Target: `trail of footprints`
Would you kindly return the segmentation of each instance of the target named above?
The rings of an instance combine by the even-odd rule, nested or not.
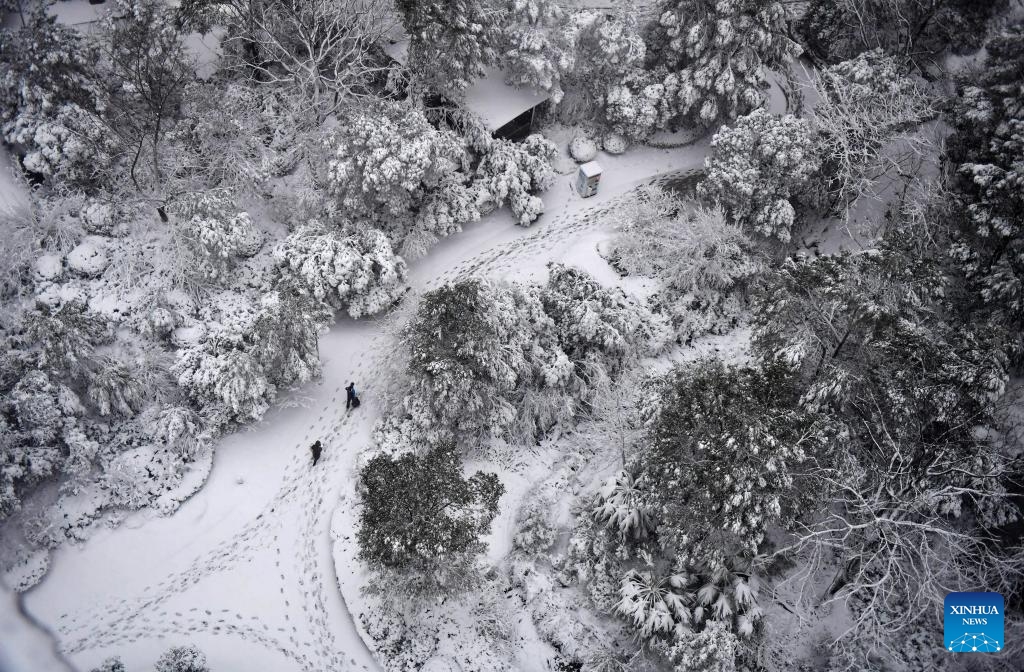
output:
[[[357,663],[345,659],[327,619],[327,588],[334,590],[333,567],[320,567],[317,544],[334,502],[332,485],[341,478],[346,458],[345,448],[353,433],[351,417],[339,403],[343,387],[338,386],[320,413],[315,426],[292,447],[292,457],[284,471],[282,485],[257,516],[234,535],[195,559],[187,568],[143,589],[136,599],[122,599],[74,614],[62,614],[58,624],[62,650],[70,655],[91,648],[110,648],[144,639],[189,637],[197,633],[231,636],[280,652],[307,672],[347,669]],[[285,626],[270,626],[255,615],[222,608],[169,609],[163,605],[205,578],[251,560],[268,548],[274,548],[275,575],[260,578],[263,585],[276,580],[280,606],[273,611],[283,615]],[[600,225],[604,215],[626,197],[622,196],[567,218],[564,211],[530,235],[496,247],[469,258],[427,284],[428,289],[449,281],[508,267],[515,259],[531,255]],[[380,364],[388,355],[381,351],[382,336],[377,335],[366,350],[373,364],[365,373],[360,362],[352,378],[365,381],[362,388],[372,395]],[[278,537],[288,516],[297,509],[301,515],[297,542],[291,550],[283,549]],[[310,469],[309,444],[319,438],[326,447],[317,469]],[[301,596],[297,612],[284,591],[291,581]],[[654,183],[666,183],[687,173],[661,175]]]

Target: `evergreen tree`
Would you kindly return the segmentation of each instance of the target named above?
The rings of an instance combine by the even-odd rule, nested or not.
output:
[[[781,67],[801,52],[799,46],[788,37],[785,23],[786,13],[782,3],[772,0],[669,0],[662,5],[658,29],[650,43],[656,50],[651,57],[655,64],[667,68],[669,74],[664,78],[665,95],[670,98],[676,114],[701,126],[709,126],[721,119],[733,119],[763,105],[764,96],[762,89],[766,83],[764,69]]]
[[[465,558],[476,556],[485,549],[480,537],[488,532],[492,521],[498,512],[498,500],[505,490],[495,474],[477,472],[468,478],[463,475],[463,467],[454,443],[442,443],[423,455],[405,454],[395,458],[382,454],[372,459],[361,471],[362,502],[358,533],[359,557],[373,566],[415,573],[419,581],[432,588],[458,589],[445,574]]]
[[[791,200],[809,181],[818,168],[817,159],[809,150],[811,146],[811,131],[807,122],[789,115],[780,118],[763,110],[756,110],[737,120],[734,126],[724,128],[712,138],[712,150],[706,161],[706,177],[699,187],[699,195],[722,206],[734,220],[763,236],[789,241],[796,216]]]
[[[958,234],[952,252],[962,271],[977,290],[988,310],[1013,333],[1020,333],[1024,322],[1024,191],[1024,164],[1021,159],[1024,153],[1024,26],[1019,24],[1005,30],[987,43],[985,65],[976,83],[965,87],[954,111],[956,132],[949,142],[949,155],[957,170],[958,179],[954,181],[960,214]]]
[[[396,5],[409,38],[408,64],[427,85],[436,91],[457,93],[464,90],[477,78],[483,76],[486,67],[497,63],[500,32],[497,22],[498,10],[488,0],[397,0]]]

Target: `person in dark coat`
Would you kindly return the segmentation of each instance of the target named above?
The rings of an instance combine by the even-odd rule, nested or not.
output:
[[[355,386],[354,382],[351,382],[350,385],[345,388],[346,392],[346,409],[353,407],[358,407],[359,403],[356,395]]]
[[[313,466],[315,466],[320,458],[322,453],[322,445],[320,440],[316,440],[311,446],[311,450],[313,459]]]

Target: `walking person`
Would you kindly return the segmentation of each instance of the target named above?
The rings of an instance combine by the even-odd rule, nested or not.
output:
[[[311,446],[311,450],[313,459],[313,466],[315,466],[320,458],[322,453],[322,445],[320,440],[316,440]]]
[[[350,385],[345,388],[346,392],[346,409],[353,408],[357,408],[360,404],[355,388],[355,383],[351,381]]]

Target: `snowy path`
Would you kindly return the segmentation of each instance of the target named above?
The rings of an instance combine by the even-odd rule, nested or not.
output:
[[[258,671],[379,669],[359,636],[337,588],[329,528],[332,510],[340,498],[350,526],[354,459],[365,445],[376,413],[373,383],[392,346],[379,320],[341,320],[322,338],[323,382],[308,386],[290,399],[296,405],[271,411],[262,423],[225,438],[219,446],[210,478],[201,491],[167,519],[148,513],[132,515],[118,528],[99,531],[86,543],[56,551],[48,577],[27,595],[27,606],[40,621],[53,627],[71,660],[86,669],[112,654],[122,655],[129,669],[145,669],[169,646],[192,641],[206,652],[212,669]],[[438,245],[427,258],[412,265],[410,283],[419,291],[467,274],[516,277],[542,272],[546,261],[561,258],[581,234],[598,226],[600,212],[626,191],[657,176],[700,168],[706,149],[706,142],[685,149],[667,150],[638,148],[620,157],[600,157],[606,171],[599,196],[584,201],[570,192],[568,176],[544,196],[549,213],[532,229],[515,227],[506,211],[497,212]],[[344,385],[352,379],[359,383],[365,403],[358,413],[347,415],[341,403]],[[325,443],[324,457],[316,468],[310,468],[309,444],[317,438]],[[347,573],[355,566],[350,557],[339,565],[341,583],[349,588],[358,577]]]

